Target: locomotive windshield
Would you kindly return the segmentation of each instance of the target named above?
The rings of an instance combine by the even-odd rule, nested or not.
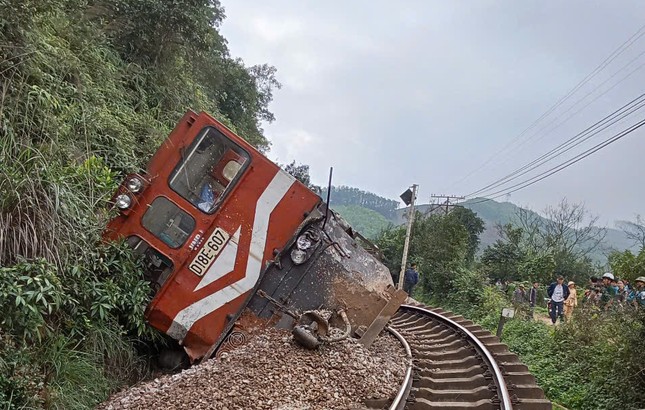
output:
[[[243,149],[236,145],[215,128],[209,127],[204,129],[187,150],[182,151],[182,160],[178,163],[170,177],[169,184],[172,189],[200,210],[206,213],[213,213],[224,196],[225,192],[237,176],[241,174],[244,167],[249,162],[249,156]]]
[[[142,219],[142,225],[149,231],[165,243],[172,248],[179,248],[193,231],[196,223],[192,216],[191,216],[165,197],[158,197],[150,204],[148,209]]]

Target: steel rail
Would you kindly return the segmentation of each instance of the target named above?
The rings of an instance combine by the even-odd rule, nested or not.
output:
[[[492,354],[480,340],[471,332],[463,326],[456,322],[446,317],[441,314],[422,307],[411,305],[401,305],[402,308],[414,311],[414,310],[422,312],[427,315],[446,323],[466,335],[472,341],[483,357],[491,369],[493,373],[494,380],[497,387],[500,403],[500,410],[512,410],[513,408],[512,401],[502,372]]]
[[[412,367],[413,369],[412,360],[413,358],[410,346],[403,336],[399,332],[388,326],[386,329],[400,341],[406,352],[406,355],[408,359],[408,364],[405,376],[398,393],[388,409],[391,410],[404,410],[406,403],[412,384]]]

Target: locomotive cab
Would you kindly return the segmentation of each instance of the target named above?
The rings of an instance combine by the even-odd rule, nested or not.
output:
[[[179,341],[192,360],[201,358],[221,344],[245,308],[260,318],[276,316],[267,300],[256,295],[257,290],[301,310],[340,303],[339,291],[345,302],[354,286],[362,299],[365,289],[380,291],[392,284],[388,270],[358,246],[349,234],[352,230],[339,216],[329,211],[317,195],[206,113],[187,112],[150,161],[144,173],[129,175],[115,194],[114,201],[120,213],[108,223],[104,236],[108,239],[124,239],[142,259],[155,296],[145,311],[148,324]],[[356,324],[369,324],[368,315],[349,309],[350,319]]]
[[[178,340],[193,359],[200,357],[225,333],[228,323],[242,308],[265,266],[274,257],[273,250],[282,248],[295,234],[305,215],[316,207],[321,199],[258,152],[251,146],[207,114],[189,112],[182,119],[151,160],[144,173],[128,176],[114,197],[120,214],[107,225],[106,236],[112,239],[123,238],[142,257],[146,273],[155,293],[145,315],[151,325]]]

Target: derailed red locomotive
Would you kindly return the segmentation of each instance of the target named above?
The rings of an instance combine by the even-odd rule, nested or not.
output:
[[[144,173],[129,175],[115,194],[114,201],[119,213],[107,226],[105,237],[109,239],[124,239],[143,258],[147,277],[156,292],[146,311],[146,319],[150,325],[178,341],[192,360],[208,357],[224,340],[242,314],[247,311],[260,318],[272,319],[272,323],[284,327],[293,326],[295,318],[275,308],[281,305],[300,312],[323,307],[344,310],[352,327],[368,326],[386,303],[392,282],[388,269],[359,245],[357,235],[341,217],[329,209],[319,196],[276,165],[208,114],[187,112],[150,161]]]

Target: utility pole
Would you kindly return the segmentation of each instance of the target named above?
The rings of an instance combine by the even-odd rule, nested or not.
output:
[[[440,199],[446,199],[443,203],[444,206],[445,204],[445,214],[447,215],[449,212],[449,208],[450,206],[454,206],[456,201],[463,200],[466,198],[462,196],[448,195],[437,195],[433,194],[432,193],[431,198]],[[454,199],[453,204],[449,202]]]
[[[398,282],[398,289],[402,289],[404,281],[404,276],[406,268],[409,245],[412,227],[415,214],[414,207],[418,185],[417,184],[413,184],[411,192],[409,189],[400,196],[406,204],[410,206],[408,213],[408,221],[406,235],[405,239],[403,252],[401,269]]]

